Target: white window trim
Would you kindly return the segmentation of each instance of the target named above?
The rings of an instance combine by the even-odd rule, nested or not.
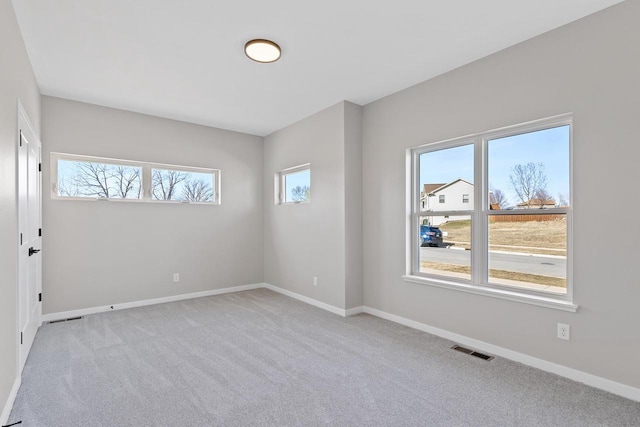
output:
[[[574,291],[573,276],[573,127],[572,113],[561,115],[448,140],[427,144],[407,150],[407,180],[408,184],[407,223],[407,255],[406,272],[402,277],[406,282],[417,283],[503,299],[572,312],[576,312],[579,306],[573,302]],[[503,215],[526,214],[524,210],[489,210],[489,199],[483,195],[488,193],[488,141],[500,138],[557,127],[570,125],[569,142],[569,207],[544,209],[544,214],[565,214],[567,223],[567,293],[563,295],[555,295],[548,292],[521,289],[488,282],[488,220],[490,215]],[[474,210],[452,211],[438,211],[439,215],[472,215],[471,280],[460,279],[433,274],[421,273],[419,269],[418,218],[426,213],[420,207],[419,156],[426,152],[474,144]]]
[[[77,201],[105,201],[121,203],[156,203],[179,204],[208,205],[211,206],[221,205],[221,171],[217,169],[187,166],[168,164],[145,162],[111,158],[52,152],[50,157],[51,175],[51,189],[50,194],[52,200]],[[75,197],[59,196],[57,191],[58,171],[58,160],[82,161],[89,162],[130,166],[142,168],[142,175],[141,179],[142,189],[142,197],[138,199],[108,198],[96,197]],[[156,200],[152,198],[151,169],[167,169],[186,172],[208,173],[214,176],[215,191],[216,197],[214,202],[199,202],[168,200]]]
[[[307,170],[311,171],[311,164],[309,163],[304,164],[284,169],[276,173],[274,178],[275,196],[275,205],[294,205],[307,204],[311,203],[312,194],[310,189],[309,195],[309,200],[296,202],[286,202],[285,187],[286,185],[285,180],[286,176],[292,174]],[[310,187],[311,189],[311,181],[310,183]]]

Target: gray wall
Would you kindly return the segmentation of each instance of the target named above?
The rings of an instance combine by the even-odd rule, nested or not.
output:
[[[352,245],[347,246],[347,238],[359,236],[360,221],[351,229],[354,214],[358,214],[361,208],[359,187],[361,175],[357,165],[353,172],[349,171],[347,165],[361,157],[361,107],[345,102],[341,102],[266,137],[264,150],[265,282],[343,309],[349,308],[347,299],[361,306],[361,297],[353,296],[361,286],[361,239]],[[311,203],[292,205],[274,205],[274,174],[284,169],[305,163],[311,163]],[[353,290],[348,291],[346,285],[348,279],[355,282]],[[313,276],[318,276],[318,286],[313,285]],[[347,268],[347,260],[355,262]]]
[[[0,321],[0,413],[4,407],[17,375],[17,363],[18,327],[16,321],[17,303],[17,223],[16,180],[17,100],[20,99],[36,131],[40,130],[40,93],[22,39],[11,1],[0,1],[0,255]]]
[[[345,136],[344,140],[345,150],[345,254],[346,275],[345,284],[347,309],[363,306],[363,285],[362,218],[362,172],[362,107],[345,101],[344,107],[345,111]]]
[[[262,199],[263,138],[51,97],[42,97],[43,119],[42,129],[43,149],[43,272],[44,314],[263,282]],[[59,152],[221,169],[221,206],[154,203],[128,203],[68,200],[52,200],[50,194],[50,152]],[[180,273],[180,282],[172,283],[173,272]]]
[[[345,308],[345,254],[344,235],[345,231],[344,146],[344,103],[341,102],[266,137],[264,143],[264,208],[265,220],[264,239],[265,282],[306,296],[340,308]],[[282,169],[311,162],[311,202],[304,204],[274,205],[274,174]],[[313,286],[313,276],[318,276],[318,286]]]
[[[364,109],[364,230],[365,305],[384,311],[640,388],[638,357],[640,353],[640,286],[632,268],[638,262],[640,231],[637,213],[639,206],[637,181],[632,174],[637,168],[640,151],[638,143],[638,114],[640,110],[640,2],[629,1],[368,105]],[[578,313],[570,313],[417,284],[405,283],[400,277],[405,271],[406,200],[405,149],[424,144],[567,112],[574,112],[574,268],[575,302],[581,306]],[[556,322],[569,323],[572,328],[572,340],[568,342],[556,339]]]

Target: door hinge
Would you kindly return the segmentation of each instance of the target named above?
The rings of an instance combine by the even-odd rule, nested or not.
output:
[[[39,293],[38,297],[38,301],[41,302],[42,302],[42,293]]]
[[[22,346],[23,342],[23,334],[21,331],[20,336],[20,343]]]
[[[21,148],[22,144],[22,132],[20,129],[19,134],[19,145]]]
[[[38,171],[41,172],[42,170],[42,163],[39,163],[38,167]]]
[[[42,235],[42,230],[40,227],[38,233],[39,237],[43,236]]]
[[[24,234],[20,233],[20,245],[24,244],[23,243],[23,235]]]

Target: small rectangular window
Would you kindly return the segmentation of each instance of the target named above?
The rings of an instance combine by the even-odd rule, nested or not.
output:
[[[311,199],[311,170],[309,164],[303,165],[283,170],[277,173],[276,187],[276,193],[278,196],[277,204],[291,204],[308,203]]]
[[[188,170],[151,168],[152,188],[151,195],[153,200],[189,202],[216,203],[216,193],[215,174],[210,172],[196,172]]]
[[[462,197],[462,202],[465,203],[469,203],[469,194],[463,194]]]
[[[212,169],[158,164],[143,162],[56,153],[51,153],[52,175],[52,199],[83,199],[159,201],[220,204],[220,170]]]
[[[99,161],[92,159],[60,159],[57,163],[57,175],[56,196],[63,198],[93,198],[138,199],[142,198],[142,167],[125,163],[117,163],[113,161]]]
[[[439,203],[445,203],[445,195],[439,195]]]

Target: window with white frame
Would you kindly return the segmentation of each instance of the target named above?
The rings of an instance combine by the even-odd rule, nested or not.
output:
[[[311,172],[310,163],[286,169],[281,171],[276,174],[276,204],[292,204],[307,203],[311,201]]]
[[[445,195],[441,195],[443,194],[439,195],[439,203],[441,204],[445,203]]]
[[[51,153],[52,179],[52,199],[105,200],[128,200],[220,204],[220,170],[214,169],[171,165],[57,153]]]
[[[571,161],[572,119],[566,115],[458,139],[425,145],[412,150],[412,174],[413,178],[411,275],[436,280],[438,284],[510,291],[524,296],[531,295],[549,297],[560,300],[572,300],[571,269]],[[421,190],[437,184],[446,183],[439,191],[462,199],[460,206],[421,206]]]

